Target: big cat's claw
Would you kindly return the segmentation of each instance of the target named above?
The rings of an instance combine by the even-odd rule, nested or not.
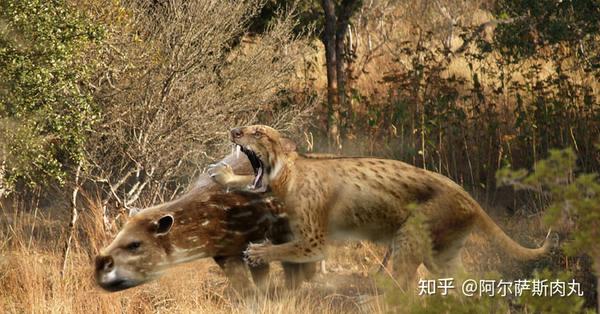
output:
[[[231,177],[234,175],[232,167],[224,162],[222,161],[215,164],[208,165],[208,175],[216,182],[223,186],[227,186],[229,182]]]
[[[268,263],[269,261],[268,254],[269,250],[272,245],[270,241],[266,241],[261,243],[250,243],[247,248],[244,252],[244,259],[246,263],[252,266]]]

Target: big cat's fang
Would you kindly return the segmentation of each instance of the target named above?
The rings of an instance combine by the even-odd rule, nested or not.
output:
[[[246,155],[250,162],[254,172],[255,176],[253,183],[253,188],[258,188],[262,186],[262,180],[264,173],[264,166],[262,162],[256,153],[249,148],[245,148],[241,145],[237,145],[236,150],[237,152],[241,151]]]

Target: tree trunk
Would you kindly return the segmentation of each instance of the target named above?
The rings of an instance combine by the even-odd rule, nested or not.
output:
[[[328,122],[329,140],[330,146],[335,145],[335,149],[339,152],[342,148],[341,137],[341,130],[345,123],[341,119],[342,113],[347,110],[345,85],[346,82],[344,69],[345,53],[345,39],[350,19],[354,13],[360,6],[363,0],[342,0],[336,11],[336,6],[334,0],[322,0],[321,2],[325,16],[325,27],[322,40],[325,46],[328,88]]]
[[[326,59],[327,76],[328,94],[327,98],[328,106],[327,110],[328,116],[328,133],[330,146],[335,146],[336,150],[341,150],[341,144],[339,130],[340,113],[339,110],[339,98],[337,82],[336,48],[335,34],[336,26],[335,4],[333,0],[322,0],[322,5],[325,15],[325,27],[322,39],[325,47]]]
[[[0,161],[0,200],[7,191],[7,187],[6,187],[4,182],[5,172],[6,167],[5,166],[5,162],[3,158]]]
[[[72,240],[76,229],[76,223],[78,219],[77,200],[79,189],[80,188],[79,181],[82,164],[80,162],[77,168],[75,178],[74,187],[72,195],[71,204],[72,207],[71,220],[69,224],[69,232],[68,237],[63,250],[63,261],[61,270],[60,274],[62,279],[64,275],[66,270],[69,252],[70,252]]]
[[[341,29],[342,26],[340,24],[341,21],[338,17],[338,21],[336,29],[335,44],[336,71],[336,73],[338,98],[341,110],[345,109],[346,102],[345,85],[345,66],[344,38],[346,33],[345,29]],[[344,24],[347,25],[347,23]]]
[[[421,156],[422,168],[427,170],[426,159],[426,149],[425,142],[426,144],[425,115],[425,89],[424,91],[425,83],[425,76],[423,64],[424,64],[424,56],[422,50],[423,40],[423,32],[419,28],[419,38],[416,49],[416,58],[413,59],[413,67],[415,71],[414,88],[416,95],[416,109],[419,114],[420,144],[418,152]]]
[[[348,59],[345,53],[345,40],[350,20],[355,11],[359,8],[362,1],[358,0],[343,0],[338,9],[335,35],[336,63],[338,96],[340,107],[342,111],[347,110],[346,95],[346,79],[345,64]]]
[[[597,281],[596,286],[596,299],[597,303],[596,305],[597,309],[597,313],[600,313],[600,256],[596,256],[593,260],[594,267],[596,280]]]

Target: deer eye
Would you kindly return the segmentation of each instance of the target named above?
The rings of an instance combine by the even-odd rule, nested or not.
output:
[[[133,252],[137,251],[140,247],[141,246],[141,242],[139,241],[133,241],[126,245],[125,248],[128,251]]]

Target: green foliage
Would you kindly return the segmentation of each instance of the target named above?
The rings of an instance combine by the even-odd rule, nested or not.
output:
[[[565,246],[566,253],[573,255],[584,253],[596,258],[600,257],[600,246],[597,241],[600,237],[600,185],[597,174],[574,174],[576,163],[576,155],[570,148],[563,150],[551,150],[549,158],[536,163],[535,171],[528,175],[524,170],[513,171],[506,169],[498,172],[498,179],[507,182],[526,188],[542,189],[551,193],[552,201],[546,211],[545,220],[551,225],[556,225],[566,220],[574,221],[576,225],[572,234],[572,238]]]
[[[294,10],[297,16],[298,22],[293,31],[298,34],[304,34],[314,26],[320,34],[324,24],[323,12],[321,7],[320,0],[310,0],[308,1],[299,1],[294,4]],[[253,19],[250,26],[250,30],[255,32],[264,33],[272,21],[276,19],[277,13],[280,9],[289,9],[289,1],[283,0],[267,0],[257,17]]]
[[[424,33],[418,43],[416,39],[396,42],[390,60],[397,60],[400,71],[391,71],[381,79],[391,87],[386,99],[363,93],[358,108],[364,108],[349,119],[351,128],[368,134],[372,140],[397,144],[393,146],[373,145],[374,150],[367,153],[411,161],[417,165],[440,172],[465,185],[487,188],[489,197],[496,186],[494,174],[501,165],[529,168],[538,160],[548,155],[549,149],[574,146],[579,154],[579,166],[582,171],[598,171],[598,159],[593,151],[593,144],[599,133],[598,123],[600,116],[597,93],[587,82],[594,80],[592,75],[573,65],[579,56],[575,50],[564,48],[562,43],[551,49],[539,49],[529,58],[517,58],[513,55],[503,53],[503,42],[489,39],[493,54],[471,46],[460,55],[441,58],[447,53],[441,45],[436,46],[436,38],[433,33]],[[451,64],[463,57],[467,64],[462,74]],[[597,53],[600,47],[587,44],[588,58]],[[507,9],[503,19],[514,18],[516,13]],[[458,36],[467,39],[473,32],[468,29]],[[425,155],[414,156],[413,152],[421,152]],[[506,23],[516,23],[521,20]]]
[[[597,71],[600,67],[600,58],[592,53],[587,53],[598,48],[597,37],[600,31],[600,24],[597,19],[600,14],[600,3],[595,0],[574,0],[566,1],[544,0],[499,0],[497,4],[497,13],[500,18],[515,18],[513,22],[500,25],[497,32],[496,39],[502,52],[519,58],[532,56],[536,54],[539,48],[547,45],[564,44],[581,51],[577,56],[587,61],[583,64],[587,69]]]
[[[457,293],[451,293],[445,296],[438,294],[430,296],[425,296],[420,299],[415,299],[415,297],[408,297],[409,293],[403,293],[387,291],[386,298],[391,303],[386,303],[389,313],[408,313],[415,314],[438,313],[476,314],[481,313],[507,313],[509,307],[505,299],[498,297],[479,296],[467,297]]]
[[[429,299],[423,304],[415,306],[412,308],[410,313],[448,313],[471,314],[480,313],[506,313],[508,308],[506,302],[499,297],[466,297],[458,295],[451,295],[447,296],[435,296]]]
[[[574,313],[594,313],[593,309],[584,310],[584,298],[574,294],[563,296],[554,296],[550,297],[546,296],[535,296],[529,293],[523,293],[517,302],[526,309],[525,313],[547,313],[551,314]],[[556,280],[567,283],[574,279],[573,278],[572,274],[568,272],[553,273],[547,269],[539,273],[535,273],[533,278],[540,280],[547,280],[548,282]]]
[[[418,296],[418,290],[404,292],[388,277],[386,278],[379,278],[378,282],[385,293],[385,303],[387,307],[386,312],[391,313],[409,313],[414,314],[437,313],[457,313],[461,314],[490,313],[507,313],[509,308],[509,298],[498,295],[491,297],[487,295],[479,296],[478,292],[472,296],[466,296],[461,291],[462,280],[468,278],[457,278],[453,282],[454,288],[448,290],[447,295],[443,295],[441,290],[437,290],[436,294]],[[492,279],[499,279],[498,274],[487,274],[485,278]]]
[[[439,289],[436,294],[431,295],[417,296],[419,290],[412,290],[404,291],[397,286],[405,284],[399,283],[386,276],[377,278],[379,286],[385,291],[385,303],[387,307],[387,312],[394,313],[400,312],[407,313],[506,313],[508,309],[508,304],[504,298],[498,296],[494,297],[465,296],[461,292],[461,284],[464,279],[465,274],[452,274],[457,276],[453,282],[454,288],[448,290],[447,295],[443,295]],[[408,236],[406,240],[414,244],[410,247],[419,251],[409,253],[421,255],[424,260],[432,259],[432,255],[433,249],[429,232],[426,227],[426,218],[422,211],[418,211],[418,206],[411,204],[407,207],[411,212],[410,216],[407,220],[403,228],[403,232]],[[499,278],[498,274],[488,274],[488,278]]]
[[[324,29],[325,22],[324,13],[322,7],[321,0],[313,0],[295,1],[290,5],[291,1],[285,0],[267,0],[257,17],[253,19],[250,28],[252,31],[262,33],[267,29],[269,24],[277,17],[279,9],[292,9],[296,16],[297,24],[294,28],[295,34],[301,34],[312,33],[314,29],[314,35],[321,37]],[[334,0],[336,14],[340,14],[343,8],[347,10],[350,6],[347,0]],[[354,12],[360,6],[361,2],[358,2],[350,9]]]
[[[551,225],[559,223],[562,218],[575,219],[577,224],[572,241],[565,246],[566,252],[571,255],[588,252],[595,256],[600,256],[600,246],[597,241],[600,237],[600,184],[597,179],[597,174],[580,174],[575,176],[573,172],[576,164],[576,154],[570,149],[564,150],[551,150],[549,158],[536,164],[536,171],[523,180],[526,184],[535,185],[543,185],[547,187],[552,195],[553,201],[547,210],[546,219]]]
[[[389,313],[472,313],[568,313],[593,313],[593,310],[584,308],[585,299],[569,289],[569,285],[573,280],[573,275],[569,272],[554,272],[546,270],[534,273],[533,279],[528,279],[528,287],[515,295],[516,289],[512,286],[502,293],[497,287],[491,297],[488,291],[481,294],[477,290],[470,296],[462,292],[462,284],[466,279],[480,281],[465,274],[459,275],[452,283],[452,288],[448,289],[445,296],[442,289],[437,289],[434,294],[417,296],[417,291],[402,291],[390,277],[380,277],[376,280],[385,293],[385,304]],[[565,283],[563,291],[565,296],[560,296],[558,291],[551,291],[550,284],[553,280]],[[483,276],[484,280],[498,283],[502,277],[499,273],[488,273]],[[537,295],[533,292],[533,284],[534,280],[543,283]]]
[[[60,183],[64,182],[66,167],[83,159],[82,149],[85,137],[96,117],[93,101],[86,83],[94,67],[94,61],[84,59],[86,51],[103,37],[102,29],[92,23],[65,0],[34,0],[30,1],[12,0],[3,0],[0,5],[0,83],[0,137],[0,147],[7,162],[7,182],[13,185],[21,180],[29,186],[56,180]]]
[[[600,237],[600,184],[597,173],[588,174],[584,173],[576,174],[575,170],[577,161],[576,155],[572,149],[564,150],[551,150],[549,158],[536,163],[535,171],[527,175],[526,171],[521,170],[513,171],[506,169],[498,172],[497,176],[499,181],[513,184],[518,187],[532,189],[546,193],[551,197],[551,202],[546,211],[544,219],[548,224],[561,230],[568,230],[568,238],[562,247],[567,255],[574,256],[585,254],[591,257],[596,276],[600,275],[600,245],[598,241]],[[537,311],[543,312],[547,309],[554,308],[542,302],[531,302]],[[574,307],[580,301],[570,301]],[[558,310],[552,313],[562,313]],[[596,144],[596,149],[600,148]]]

